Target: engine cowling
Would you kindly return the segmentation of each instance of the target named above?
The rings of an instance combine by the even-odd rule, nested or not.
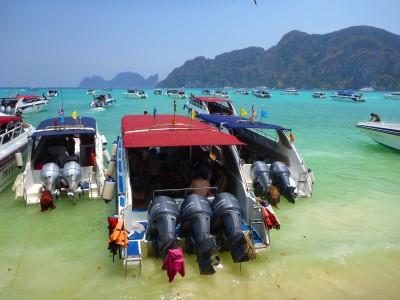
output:
[[[55,190],[56,184],[58,183],[60,175],[60,169],[58,165],[54,163],[46,163],[45,166],[44,164],[40,173],[40,178],[46,189],[47,190],[53,193]]]

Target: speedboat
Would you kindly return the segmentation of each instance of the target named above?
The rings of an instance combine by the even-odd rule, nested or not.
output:
[[[188,109],[188,113],[193,111],[197,113],[214,114],[225,114],[229,115],[236,114],[235,108],[232,103],[229,99],[214,97],[201,97],[192,95],[189,101],[185,102],[184,109]]]
[[[144,268],[147,256],[158,256],[168,262],[165,266],[169,275],[169,264],[174,263],[175,253],[180,252],[178,264],[183,265],[182,246],[189,253],[194,253],[201,274],[211,274],[215,273],[213,258],[217,249],[229,251],[234,263],[245,262],[255,258],[256,253],[263,251],[270,245],[270,229],[279,227],[279,222],[271,206],[267,202],[259,203],[246,180],[236,146],[243,144],[237,138],[212,126],[193,119],[177,115],[129,115],[122,118],[122,135],[117,141],[116,216],[109,218],[110,243],[109,248],[114,255],[120,251],[123,264],[126,269],[135,268]],[[126,239],[122,239],[122,247],[118,247],[114,242],[121,229],[126,231]],[[201,180],[209,183],[201,187],[193,184],[193,179],[198,180],[199,176],[204,176]],[[263,177],[262,171],[254,170],[259,179]]]
[[[56,90],[48,90],[47,93],[47,98],[51,98],[59,96],[58,95],[58,91]]]
[[[299,95],[298,89],[297,91],[295,88],[291,87],[292,88],[288,88],[281,92],[282,95]]]
[[[352,102],[365,102],[366,99],[364,98],[362,93],[356,92],[355,92],[352,90],[342,90],[338,91],[334,94],[330,95],[331,98],[335,98],[333,99],[339,101]]]
[[[374,88],[370,86],[366,87],[364,87],[359,90],[362,92],[373,92],[374,90]]]
[[[87,90],[87,95],[93,96],[96,95],[96,90],[92,89],[88,89],[90,90]]]
[[[187,98],[185,93],[184,90],[180,89],[170,89],[166,91],[166,95],[173,98],[178,99],[185,99]]]
[[[357,125],[358,128],[370,138],[377,143],[381,144],[385,146],[400,150],[400,123],[378,122],[359,122]]]
[[[268,171],[271,175],[272,182],[289,201],[294,202],[298,199],[310,197],[312,194],[314,178],[313,173],[305,164],[303,159],[294,145],[294,136],[291,130],[278,125],[269,124],[236,116],[203,114],[198,114],[197,117],[209,123],[213,124],[222,131],[231,133],[247,145],[238,147],[238,153],[243,162],[242,169],[246,176],[246,181],[249,185],[253,184],[250,174],[252,166],[256,161],[261,161],[267,163]],[[268,186],[266,186],[264,193],[268,192]],[[285,174],[283,178],[281,174]]]
[[[98,198],[105,178],[103,166],[103,142],[105,138],[100,136],[95,119],[87,117],[80,117],[75,119],[66,116],[63,121],[58,118],[52,118],[42,121],[34,132],[30,135],[31,141],[26,166],[23,172],[16,179],[13,187],[16,197],[22,197],[27,204],[38,204],[44,191],[50,192],[52,196],[57,197],[65,195],[75,200],[82,195],[86,195],[91,198]]]
[[[322,99],[326,98],[326,93],[322,91],[315,91],[317,92],[313,92],[312,96],[313,98]]]
[[[144,90],[134,89],[128,89],[124,94],[123,92],[124,97],[128,98],[143,99],[147,98],[148,97]]]
[[[43,110],[48,104],[48,100],[44,98],[34,95],[21,95],[17,94],[19,95],[4,98],[0,98],[1,105],[0,110],[8,114],[29,113],[39,112]]]
[[[111,94],[101,94],[101,95],[94,97],[90,104],[90,107],[93,108],[103,108],[107,107],[112,106],[117,102]]]
[[[220,90],[216,90],[213,95],[215,96],[213,97],[228,98],[230,97],[227,91]]]
[[[391,92],[393,93],[388,93],[384,94],[384,98],[387,99],[396,100],[400,100],[400,92]]]
[[[261,90],[257,89],[252,91],[252,95],[253,95],[258,98],[271,98],[271,96],[270,92],[266,90]]]
[[[211,93],[212,92],[208,89],[203,89],[201,93],[204,95],[210,95]]]
[[[154,95],[162,95],[162,90],[160,89],[156,89],[153,91]]]
[[[31,124],[23,123],[20,116],[14,116],[0,113],[0,192],[6,188],[10,184],[17,174],[18,171],[17,167],[23,167],[23,157],[26,157],[28,146],[28,138],[34,129]]]
[[[236,90],[237,95],[238,94],[245,95],[249,95],[249,91],[248,93],[247,89],[240,89]]]

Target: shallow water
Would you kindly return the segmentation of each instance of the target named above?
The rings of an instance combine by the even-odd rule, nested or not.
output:
[[[381,93],[366,93],[367,101],[359,104],[313,99],[310,91],[303,91],[300,96],[284,96],[273,90],[273,98],[265,100],[252,97],[232,94],[237,111],[243,106],[250,115],[252,104],[269,112],[269,122],[292,128],[296,138],[295,144],[308,166],[314,170],[316,181],[312,198],[299,200],[295,205],[283,200],[277,213],[282,224],[281,230],[272,232],[272,247],[255,261],[240,265],[232,263],[228,254],[222,254],[223,267],[213,276],[200,276],[193,256],[186,256],[186,276],[168,284],[165,272],[160,271],[161,263],[159,259],[145,260],[141,277],[126,276],[118,258],[114,264],[107,250],[106,217],[113,213],[113,205],[99,200],[83,199],[74,207],[68,200],[59,200],[55,210],[41,214],[37,206],[26,207],[23,201],[15,201],[11,189],[0,194],[0,217],[2,221],[0,228],[0,299],[142,299],[220,299],[228,295],[232,299],[377,299],[397,299],[400,291],[400,224],[398,220],[400,211],[400,152],[375,144],[353,126],[359,121],[368,119],[371,112],[377,112],[383,120],[400,121],[400,101],[385,100]],[[140,113],[147,109],[151,115],[154,107],[161,113],[172,112],[172,100],[164,96],[155,96],[149,91],[150,98],[146,100],[123,99],[121,89],[110,92],[118,99],[117,105],[104,111],[88,110],[90,99],[85,90],[63,89],[63,97],[66,114],[77,108],[78,114],[96,117],[101,131],[111,142],[119,132],[121,115]],[[56,115],[61,102],[61,95],[51,100],[47,111],[26,116],[26,120],[36,125],[44,118]],[[183,112],[184,100],[177,100],[179,112]],[[8,95],[10,91],[0,91],[0,97]]]

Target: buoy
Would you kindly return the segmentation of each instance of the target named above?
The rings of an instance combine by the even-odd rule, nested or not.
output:
[[[113,176],[114,174],[115,168],[115,164],[116,164],[114,159],[111,159],[109,162],[106,174],[108,176]]]
[[[21,152],[16,152],[15,154],[15,158],[17,167],[21,169],[23,166],[23,160]]]
[[[118,146],[116,141],[114,141],[112,145],[112,150],[111,152],[112,156],[116,156],[117,154],[117,150]]]
[[[106,135],[101,135],[101,139],[104,146],[105,145],[107,144],[107,140],[105,136]]]
[[[110,163],[111,157],[107,149],[104,149],[103,152],[104,157],[108,163],[109,161]]]
[[[102,198],[107,201],[111,201],[113,199],[114,195],[114,191],[116,184],[115,180],[111,177],[110,177],[105,180],[103,191]]]

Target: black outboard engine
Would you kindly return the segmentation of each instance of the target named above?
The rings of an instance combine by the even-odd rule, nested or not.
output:
[[[290,172],[288,168],[285,164],[285,163],[278,161],[271,163],[271,170],[274,184],[277,186],[281,194],[283,194],[289,201],[294,202],[297,195],[295,192],[296,187],[291,186],[289,180],[290,176]]]
[[[249,261],[250,259],[245,238],[241,229],[241,210],[237,199],[231,193],[223,192],[225,193],[220,193],[216,196],[211,205],[213,209],[213,212],[211,224],[212,232],[218,235],[220,245],[229,249],[231,253],[232,258],[235,263]]]
[[[186,237],[196,254],[200,270],[200,274],[205,275],[214,274],[215,271],[212,265],[212,260],[211,256],[216,248],[215,238],[210,233],[210,222],[212,211],[208,200],[203,196],[196,194],[191,194],[183,201],[180,212],[180,221],[182,230],[181,235]]]
[[[270,169],[266,163],[262,161],[255,161],[251,166],[250,172],[251,178],[253,182],[254,192],[256,196],[268,195],[267,194],[271,186],[270,173]]]
[[[167,255],[169,249],[175,247],[175,243],[176,239],[175,237],[176,225],[177,218],[179,214],[179,210],[177,205],[175,201],[171,198],[166,196],[157,196],[151,203],[149,207],[148,213],[149,227],[147,235],[147,239],[152,241],[157,246],[159,255],[163,258]]]

